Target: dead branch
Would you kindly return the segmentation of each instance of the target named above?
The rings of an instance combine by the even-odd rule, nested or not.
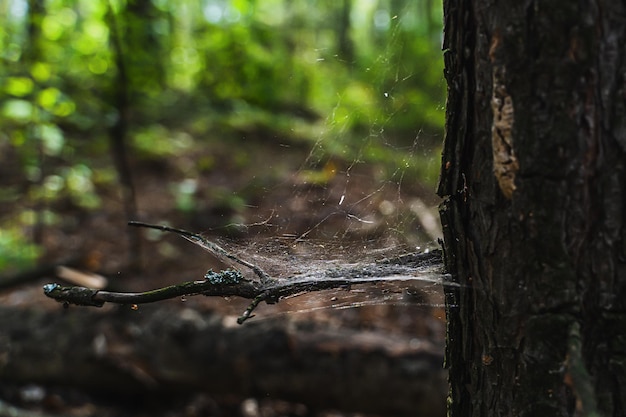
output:
[[[129,293],[113,292],[84,287],[74,286],[65,287],[55,283],[46,284],[43,289],[46,296],[68,305],[91,306],[100,307],[107,302],[119,304],[135,304],[150,303],[183,296],[197,295],[214,296],[235,296],[253,300],[238,320],[239,325],[252,317],[252,312],[262,301],[272,305],[282,298],[306,292],[349,287],[356,284],[386,281],[393,279],[418,279],[422,281],[430,281],[434,284],[444,284],[441,263],[441,255],[439,251],[402,257],[396,261],[387,259],[376,263],[332,269],[314,274],[305,273],[286,279],[276,279],[271,277],[259,267],[239,258],[214,243],[195,233],[173,228],[136,222],[131,225],[154,228],[160,230],[174,232],[220,257],[225,257],[251,269],[256,273],[260,281],[246,279],[239,271],[231,269],[219,272],[208,271],[202,280],[192,281],[139,293]],[[427,278],[433,274],[437,274],[438,278]]]

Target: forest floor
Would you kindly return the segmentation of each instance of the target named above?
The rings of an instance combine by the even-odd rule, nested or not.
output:
[[[55,220],[38,231],[44,250],[40,262],[43,266],[71,260],[78,270],[100,274],[108,280],[107,288],[129,291],[139,291],[201,278],[208,269],[220,270],[227,266],[201,249],[174,235],[127,227],[127,220],[162,223],[204,234],[245,259],[253,259],[273,275],[285,276],[294,270],[307,269],[307,262],[373,260],[436,246],[437,229],[431,223],[437,199],[430,187],[399,177],[387,180],[382,177],[380,167],[329,158],[318,164],[305,164],[310,149],[252,137],[209,149],[191,149],[172,158],[148,158],[131,155],[130,164],[136,196],[137,219],[127,219],[120,188],[116,182],[96,186],[101,203],[97,209],[87,210],[79,207],[69,198],[59,198],[46,208],[55,213]],[[446,314],[439,306],[442,294],[427,294],[432,305],[374,302],[366,295],[352,295],[338,308],[331,308],[343,294],[328,292],[297,297],[270,306],[261,306],[254,319],[313,323],[317,326],[374,331],[390,337],[425,338],[443,347]],[[0,399],[21,408],[51,414],[79,416],[158,416],[238,415],[247,417],[300,415],[331,416],[351,415],[337,411],[314,410],[311,405],[286,402],[278,398],[241,398],[233,404],[216,403],[209,393],[199,393],[160,412],[138,410],[133,406],[83,392],[77,387],[48,386],[38,383],[17,382],[0,387]],[[59,281],[58,277],[47,274],[0,291],[0,304],[6,307],[43,309],[52,314],[62,314],[62,306],[42,296],[42,284]],[[169,301],[169,307],[218,312],[228,324],[246,308],[247,300],[200,297]],[[36,207],[24,198],[11,207],[3,209],[3,214]],[[139,233],[139,245],[132,248],[129,238],[133,232]],[[107,158],[100,157],[94,165],[112,164]],[[19,171],[8,177],[19,181]],[[180,189],[186,185],[192,189],[190,193]],[[232,151],[234,145],[238,150],[235,158]]]

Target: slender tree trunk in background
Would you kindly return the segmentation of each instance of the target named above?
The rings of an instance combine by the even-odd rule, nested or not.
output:
[[[118,117],[109,129],[109,144],[111,155],[118,177],[121,188],[121,193],[124,209],[124,214],[127,221],[138,219],[138,213],[136,199],[136,193],[128,155],[128,140],[129,116],[131,109],[131,80],[128,73],[126,56],[133,53],[123,46],[122,34],[117,22],[117,18],[110,4],[107,22],[109,27],[111,48],[115,63],[116,75],[111,85],[110,102],[111,106],[116,109]],[[127,228],[128,250],[128,265],[131,270],[137,270],[141,267],[140,232],[131,228]]]
[[[441,209],[447,266],[461,288],[447,291],[448,311],[447,363],[450,373],[450,416],[626,416],[626,31],[624,2],[555,0],[550,2],[508,0],[499,2],[446,0],[444,4],[445,28],[445,70],[448,87],[447,127],[439,192],[446,199]]]
[[[130,116],[132,110],[142,105],[141,101],[149,91],[164,89],[166,82],[162,37],[157,36],[155,28],[158,20],[162,15],[150,0],[133,0],[127,2],[117,16],[109,2],[108,24],[110,31],[111,47],[117,72],[112,86],[110,104],[118,111],[118,118],[111,127],[109,133],[111,153],[121,185],[126,220],[138,219],[138,214],[135,187],[129,161],[128,149]],[[130,228],[127,232],[129,246],[128,255],[128,262],[130,270],[138,270],[141,266],[140,231]]]
[[[338,34],[338,46],[341,59],[353,64],[355,59],[354,46],[350,34],[351,26],[351,22],[352,0],[344,0],[341,4],[341,10],[339,14],[339,23],[337,28]]]
[[[120,14],[122,21],[122,29],[120,34],[126,55],[128,75],[132,82],[132,87],[144,94],[155,89],[162,89],[166,87],[165,53],[162,43],[168,36],[159,36],[157,26],[166,20],[161,21],[163,15],[151,0],[128,0]],[[165,29],[161,25],[161,30]]]
[[[45,2],[42,0],[28,0],[28,16],[26,29],[28,42],[26,44],[23,53],[24,54],[23,61],[28,69],[31,69],[33,65],[42,59],[42,26],[43,20],[46,14]],[[39,108],[34,107],[33,122],[26,127],[26,135],[29,141],[35,142],[37,148],[39,163],[39,171],[36,181],[36,185],[39,189],[42,186],[44,179],[47,174],[47,166],[43,143],[38,126],[39,124],[40,112]],[[44,212],[46,208],[46,202],[41,198],[35,198],[35,210],[36,216],[32,234],[33,242],[40,245],[44,239]]]
[[[45,2],[42,0],[28,0],[28,12],[27,29],[28,43],[27,43],[24,51],[25,57],[25,61],[32,63],[41,58],[41,25],[46,13],[45,6]]]

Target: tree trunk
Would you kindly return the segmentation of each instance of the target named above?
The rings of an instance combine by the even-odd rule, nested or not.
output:
[[[446,135],[439,192],[446,199],[440,210],[444,229],[446,266],[461,286],[447,288],[448,316],[447,366],[450,372],[450,416],[523,416],[626,415],[626,57],[625,2],[557,0],[550,2],[508,0],[499,2],[446,0],[444,4],[445,28],[445,74],[448,84]]]

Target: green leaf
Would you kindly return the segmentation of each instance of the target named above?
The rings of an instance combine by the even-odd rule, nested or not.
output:
[[[4,89],[5,88],[6,93],[17,97],[21,97],[25,96],[29,94],[33,91],[34,85],[33,81],[29,78],[25,77],[11,77],[7,79]]]

